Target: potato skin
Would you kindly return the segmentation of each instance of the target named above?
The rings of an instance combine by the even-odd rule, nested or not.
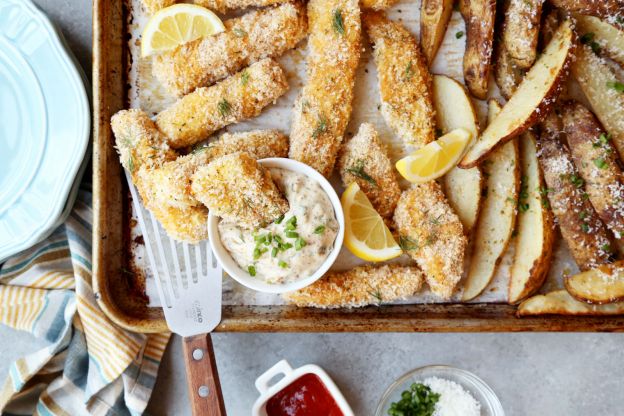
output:
[[[453,0],[422,0],[421,7],[420,23],[421,31],[421,45],[429,66],[431,66],[445,35],[452,11],[453,7]]]
[[[503,29],[502,41],[513,63],[520,68],[525,69],[530,68],[534,62],[536,57],[542,7],[543,0],[511,0],[505,14],[505,21]]]
[[[624,261],[619,261],[612,264],[605,265],[565,278],[564,283],[566,289],[571,296],[580,301],[595,305],[603,305],[618,302],[624,300]]]
[[[556,217],[562,234],[579,268],[584,271],[599,265],[611,262],[612,258],[611,248],[613,242],[606,228],[586,196],[583,182],[574,166],[568,149],[561,141],[561,134],[563,127],[559,116],[552,112],[541,125],[542,130],[538,144],[538,159],[543,170],[547,189],[545,190],[553,213]]]
[[[469,7],[469,17],[466,22],[467,32],[466,48],[463,61],[463,69],[465,82],[471,94],[480,99],[485,99],[487,95],[489,75],[491,70],[491,63],[493,48],[494,33],[496,9],[496,0],[470,0]]]
[[[559,8],[568,12],[577,13],[594,16],[611,21],[620,28],[624,28],[624,25],[616,21],[615,17],[621,14],[624,9],[624,0],[550,0],[550,3]]]

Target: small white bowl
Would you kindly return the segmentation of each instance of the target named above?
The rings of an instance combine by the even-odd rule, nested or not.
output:
[[[256,379],[255,385],[261,396],[255,402],[252,409],[252,416],[266,416],[266,404],[269,399],[303,375],[308,374],[315,374],[323,383],[335,401],[344,416],[354,416],[354,413],[342,394],[333,381],[323,369],[316,365],[310,364],[294,369],[291,366],[286,360],[281,360],[263,374]],[[280,375],[285,376],[273,385],[268,384],[274,377]]]
[[[267,283],[257,278],[251,276],[239,266],[221,242],[218,226],[220,218],[210,212],[208,220],[208,231],[210,244],[217,259],[229,276],[248,288],[267,293],[283,293],[298,290],[312,284],[326,273],[335,261],[342,247],[344,236],[344,215],[339,197],[330,183],[318,172],[309,166],[293,159],[281,158],[268,158],[257,161],[265,168],[278,168],[302,174],[317,182],[330,199],[339,227],[332,250],[320,267],[312,275],[289,283],[275,284]]]

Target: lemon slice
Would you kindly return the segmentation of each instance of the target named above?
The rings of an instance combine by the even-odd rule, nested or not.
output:
[[[342,195],[341,201],[345,216],[345,245],[355,256],[368,261],[383,261],[397,257],[403,253],[382,218],[373,207],[366,195],[360,189],[356,182],[350,184]]]
[[[152,16],[146,25],[142,35],[141,53],[143,57],[172,50],[180,45],[199,38],[216,34],[225,31],[223,23],[213,12],[203,7],[191,4],[181,3],[162,9]]]
[[[396,167],[399,172],[404,178],[413,183],[423,183],[440,177],[456,166],[465,151],[468,144],[472,138],[472,134],[468,130],[461,128],[453,130],[445,135],[430,143],[397,162]]]

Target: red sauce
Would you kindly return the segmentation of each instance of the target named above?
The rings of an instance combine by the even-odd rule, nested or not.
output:
[[[344,416],[331,394],[317,375],[309,373],[300,377],[270,398],[266,405],[267,416]]]

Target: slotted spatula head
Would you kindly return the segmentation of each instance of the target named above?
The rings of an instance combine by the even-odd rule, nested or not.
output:
[[[172,332],[185,337],[209,333],[218,325],[221,319],[222,283],[222,269],[214,256],[207,240],[195,245],[177,242],[170,238],[150,212],[143,207],[135,187],[128,177],[129,185],[137,218],[144,237],[146,252],[155,281],[167,323]]]

